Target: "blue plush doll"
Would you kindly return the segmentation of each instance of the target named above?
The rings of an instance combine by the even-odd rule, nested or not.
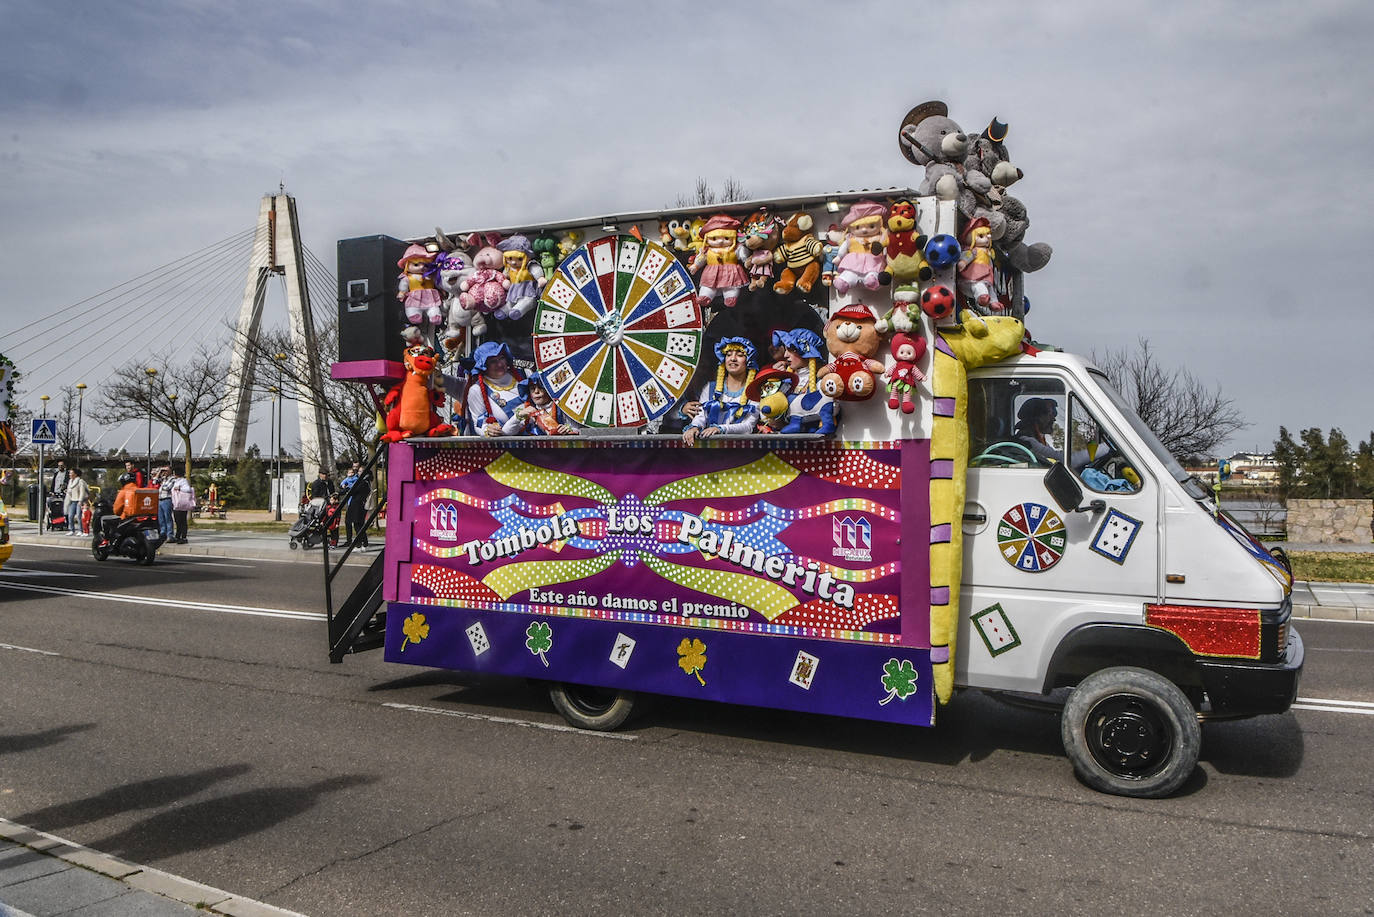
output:
[[[683,441],[690,445],[699,437],[709,437],[718,433],[737,434],[754,432],[758,422],[758,405],[747,397],[747,390],[758,368],[756,350],[753,344],[745,337],[725,337],[716,344],[714,350],[718,365],[716,379],[703,387],[699,400],[701,408],[683,434]]]

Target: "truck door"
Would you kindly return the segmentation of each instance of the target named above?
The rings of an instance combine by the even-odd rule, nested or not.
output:
[[[970,375],[969,388],[970,455],[964,516],[964,558],[957,670],[970,685],[1038,692],[1052,652],[1065,632],[1087,621],[1141,622],[1144,604],[1159,595],[1159,487],[1133,457],[1120,451],[1119,440],[1098,418],[1115,416],[1113,409],[1092,403],[1065,378],[1053,375]],[[1051,462],[1066,461],[1083,486],[1085,502],[1103,501],[1096,511],[1065,513],[1054,503],[1042,481]]]

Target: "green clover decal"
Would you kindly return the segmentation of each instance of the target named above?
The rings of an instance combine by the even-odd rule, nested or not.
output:
[[[550,666],[545,655],[552,647],[552,628],[547,622],[537,621],[530,624],[526,632],[527,636],[526,645],[530,652],[539,656],[545,667]]]
[[[893,658],[883,665],[884,674],[881,680],[883,686],[889,693],[883,700],[879,701],[879,705],[884,705],[896,698],[904,701],[907,697],[916,692],[917,673],[912,663],[908,660],[900,660]]]

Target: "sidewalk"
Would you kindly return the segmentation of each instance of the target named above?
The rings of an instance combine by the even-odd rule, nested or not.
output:
[[[239,917],[299,917],[303,915],[105,855],[66,840],[0,818],[0,917],[166,917],[211,913]]]
[[[222,523],[198,522],[188,532],[188,545],[166,543],[158,549],[158,557],[182,555],[270,559],[322,565],[320,547],[291,549],[286,531],[291,523],[283,521],[280,532],[223,530]],[[12,520],[10,524],[11,541],[17,545],[38,544],[89,549],[90,537],[74,538],[63,531],[38,533],[38,523]],[[370,534],[371,549],[355,550],[348,560],[348,564],[369,563],[378,554],[385,534],[374,529]],[[262,519],[248,518],[248,514],[234,513],[233,522],[266,521],[271,516],[263,511]],[[343,548],[330,548],[330,563],[336,562]]]

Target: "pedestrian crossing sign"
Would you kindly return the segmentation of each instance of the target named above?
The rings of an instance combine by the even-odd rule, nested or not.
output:
[[[52,445],[56,444],[57,418],[32,418],[32,443],[36,445]]]

